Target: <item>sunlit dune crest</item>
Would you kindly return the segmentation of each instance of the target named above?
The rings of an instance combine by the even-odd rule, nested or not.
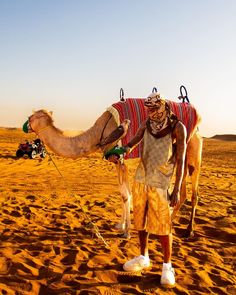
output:
[[[205,137],[203,145],[203,159],[199,185],[200,198],[196,214],[195,236],[188,239],[184,238],[185,230],[189,219],[191,207],[191,187],[188,183],[188,199],[181,210],[181,214],[174,223],[173,265],[176,273],[176,285],[171,289],[165,290],[160,284],[161,267],[163,259],[157,237],[151,235],[150,244],[150,256],[153,267],[144,274],[126,273],[121,269],[125,261],[139,255],[137,234],[132,227],[130,240],[121,238],[115,227],[119,220],[122,211],[115,166],[103,159],[103,155],[98,152],[76,160],[66,159],[52,154],[53,163],[47,154],[45,160],[38,156],[34,159],[23,158],[17,159],[15,155],[18,144],[26,139],[34,139],[37,135],[23,133],[20,129],[0,128],[0,203],[0,226],[1,234],[0,263],[0,294],[24,294],[29,295],[46,294],[107,294],[236,294],[236,280],[234,264],[236,252],[235,248],[236,232],[235,216],[236,212],[236,184],[235,180],[236,170],[236,141],[229,141],[228,134],[220,140]],[[81,206],[97,228],[110,247],[105,247],[102,241],[97,238],[89,221],[82,212]],[[131,182],[139,160],[127,160]],[[71,136],[77,135],[79,131],[68,131]]]

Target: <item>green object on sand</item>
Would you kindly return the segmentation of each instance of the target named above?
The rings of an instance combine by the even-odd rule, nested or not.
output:
[[[28,133],[29,129],[28,131],[28,122],[29,124],[28,120],[24,123],[22,128],[25,133]]]
[[[123,147],[119,146],[115,146],[104,154],[104,156],[107,160],[109,157],[109,156],[114,155],[118,156],[118,158],[125,153],[126,153],[126,149]]]

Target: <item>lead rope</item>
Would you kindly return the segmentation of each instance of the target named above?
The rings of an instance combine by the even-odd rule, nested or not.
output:
[[[117,254],[121,254],[116,250],[112,249],[103,237],[99,231],[98,227],[93,223],[91,219],[85,211],[80,203],[80,201],[77,197],[77,196],[72,193],[66,180],[56,164],[51,155],[47,150],[47,153],[55,168],[58,172],[62,179],[66,188],[67,192],[69,195],[72,194],[78,203],[80,208],[82,211],[85,217],[89,222],[89,224],[92,228],[93,227],[95,235],[97,236],[111,252],[115,252]],[[125,278],[130,278],[132,283],[132,281],[133,279],[140,278],[140,276],[142,276],[143,271],[135,271],[131,272],[121,271],[117,271],[118,275],[119,275]]]
[[[93,223],[91,219],[85,211],[80,202],[80,201],[77,196],[73,193],[72,192],[69,188],[69,186],[66,180],[59,169],[52,157],[50,153],[49,154],[47,150],[47,153],[49,157],[50,161],[52,161],[53,164],[57,171],[61,177],[63,181],[66,188],[68,194],[73,196],[76,200],[78,204],[84,215],[85,219],[87,219],[89,223],[89,226],[93,227],[95,235],[103,242],[106,247],[110,248],[108,244],[100,233],[98,227]]]

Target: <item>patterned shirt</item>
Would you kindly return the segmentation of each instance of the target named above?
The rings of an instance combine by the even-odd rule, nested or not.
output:
[[[136,182],[143,183],[150,186],[167,190],[170,184],[171,179],[174,171],[175,161],[175,154],[173,150],[173,145],[172,136],[171,132],[164,136],[160,138],[156,138],[148,132],[147,128],[144,133],[143,142],[143,148],[140,162],[136,171],[135,180]]]

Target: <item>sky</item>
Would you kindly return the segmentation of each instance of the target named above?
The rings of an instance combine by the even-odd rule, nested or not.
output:
[[[236,0],[77,0],[0,0],[0,127],[21,127],[33,110],[46,109],[53,111],[55,125],[62,130],[85,130],[92,126],[97,118],[111,105],[119,100],[120,87],[124,89],[125,98],[136,98],[147,97],[154,87],[167,99],[178,101],[180,85],[184,85],[187,89],[190,102],[195,106],[202,117],[200,131],[202,135],[208,137],[218,134],[236,134],[236,16]]]

